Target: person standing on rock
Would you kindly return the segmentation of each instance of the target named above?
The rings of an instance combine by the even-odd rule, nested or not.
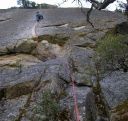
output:
[[[38,12],[36,12],[36,21],[38,22],[43,19],[43,15],[42,15]]]

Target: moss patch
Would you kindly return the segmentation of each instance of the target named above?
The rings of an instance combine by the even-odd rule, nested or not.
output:
[[[128,100],[126,101],[125,101],[117,106],[117,107],[112,110],[111,113],[115,115],[111,117],[114,118],[111,120],[122,121],[128,121]]]
[[[32,38],[36,41],[39,40],[37,41],[41,42],[39,41],[46,40],[50,43],[54,44],[58,44],[59,46],[63,46],[69,39],[69,37],[62,36],[55,34],[57,35],[43,35],[38,37],[38,40],[37,37],[36,38]]]
[[[77,34],[79,35],[77,36],[82,37],[84,37],[88,34],[84,32],[82,32]]]
[[[76,45],[76,46],[84,48],[87,48],[88,47],[93,49],[97,47],[96,46],[95,43],[85,42],[87,43],[85,43],[81,45]]]
[[[105,104],[103,98],[101,94],[101,88],[99,84],[98,83],[96,87],[93,87],[93,91],[95,96],[95,102],[97,106],[98,111],[98,115],[105,117],[108,117],[108,112]]]
[[[30,82],[25,82],[17,84],[13,86],[7,87],[6,90],[6,98],[10,99],[18,97],[22,95],[25,95],[31,93],[34,86],[34,82],[32,81],[28,81]]]
[[[29,53],[27,54],[31,53],[34,48],[36,48],[37,44],[38,43],[31,39],[25,39],[23,42],[16,46],[15,51],[18,53]]]
[[[119,115],[120,113],[120,115],[124,113],[128,112],[128,101],[124,101],[124,102],[120,104],[115,108],[111,111],[114,113],[118,112]]]

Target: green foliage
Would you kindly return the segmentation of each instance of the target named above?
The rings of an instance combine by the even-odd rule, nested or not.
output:
[[[26,0],[17,0],[17,4],[23,7],[23,8],[27,8],[28,6],[28,2],[30,1]]]
[[[28,0],[17,0],[17,4],[20,5],[20,8],[27,8],[34,9],[32,8],[36,9],[40,8],[44,9],[53,8],[57,8],[57,6],[56,5],[44,4],[46,3],[42,4],[36,4],[36,2]]]
[[[54,98],[53,94],[49,91],[45,92],[41,95],[41,100],[38,102],[36,107],[34,108],[35,118],[36,121],[57,121],[59,112],[60,112],[59,104],[58,104],[56,99]]]
[[[106,36],[101,40],[99,42],[96,50],[100,57],[102,65],[106,68],[104,69],[121,69],[119,68],[127,69],[128,63],[127,64],[128,58],[128,35],[115,35],[109,34]]]
[[[36,3],[35,2],[31,2],[31,6],[32,8],[36,8]]]
[[[47,9],[48,8],[48,4],[37,4],[37,7],[40,8]]]
[[[53,94],[49,91],[46,91],[42,93],[40,99],[37,99],[37,101],[38,101],[33,109],[33,114],[34,114],[31,118],[30,120],[35,121],[70,121],[71,117],[69,109],[67,108],[62,109],[58,102],[59,102],[60,98],[60,95],[58,94]]]
[[[46,9],[53,8],[57,8],[57,6],[56,5],[52,5],[44,3],[40,4],[37,4],[37,8]]]
[[[35,2],[34,1],[24,0],[17,0],[17,4],[24,8],[36,8],[37,7]]]

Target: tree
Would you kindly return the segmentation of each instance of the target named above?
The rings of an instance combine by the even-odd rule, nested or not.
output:
[[[92,4],[92,8],[93,7],[96,9],[100,10],[104,9],[109,5],[114,2],[118,0],[103,0],[103,2],[101,2],[98,0],[85,0],[91,3]],[[81,0],[73,0],[76,1],[81,4]],[[126,0],[127,2],[128,5],[128,0]]]
[[[31,4],[32,8],[36,8],[36,3],[35,2],[31,2]]]
[[[17,0],[17,4],[23,6],[23,8],[27,8],[28,7],[27,3],[28,5],[28,0]]]
[[[37,7],[35,2],[27,0],[17,0],[17,4],[22,6],[24,8],[36,8]]]
[[[116,11],[119,11],[117,12],[121,11],[127,13],[128,11],[128,0],[127,1],[127,3],[121,2],[123,1],[118,1],[118,5],[116,9]]]
[[[90,22],[90,15],[93,9],[101,10],[106,8],[107,6],[116,1],[118,0],[102,0],[102,2],[99,1],[101,0],[84,0],[91,3],[91,7],[87,13],[87,22],[89,22],[92,26],[94,28],[93,24]],[[82,6],[82,2],[81,1],[83,0],[75,0],[72,2],[76,2],[74,1],[78,2],[78,4]],[[127,4],[126,2],[125,10],[127,10],[128,11],[127,9],[128,7],[128,0],[126,0]],[[67,2],[69,0],[63,0],[63,2]],[[126,6],[127,6],[127,7],[126,7]]]

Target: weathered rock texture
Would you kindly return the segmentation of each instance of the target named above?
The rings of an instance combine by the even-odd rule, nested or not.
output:
[[[60,100],[60,105],[62,106],[62,110],[66,106],[70,107],[71,116],[72,121],[75,121],[74,106],[73,108],[74,103],[73,98],[71,82],[71,76],[72,74],[76,85],[76,90],[78,102],[78,106],[80,111],[80,117],[81,121],[96,121],[103,120],[107,121],[110,117],[112,121],[116,121],[114,116],[118,111],[112,109],[119,106],[118,105],[127,101],[128,97],[127,88],[128,86],[127,73],[117,72],[113,72],[113,74],[103,79],[100,84],[102,93],[103,99],[106,105],[106,109],[111,116],[106,117],[102,117],[98,111],[96,102],[98,102],[97,99],[100,100],[98,96],[98,99],[93,92],[92,85],[90,70],[91,60],[95,52],[94,49],[95,49],[97,40],[104,36],[106,32],[110,30],[117,25],[125,21],[126,19],[124,16],[118,13],[114,13],[105,11],[93,11],[91,16],[91,20],[95,27],[95,29],[88,23],[86,21],[86,17],[87,9],[84,9],[85,13],[84,15],[81,11],[81,9],[73,8],[66,9],[59,8],[57,9],[38,10],[44,15],[44,20],[36,24],[35,18],[35,14],[37,10],[26,10],[22,9],[6,10],[0,10],[0,101],[0,121],[28,121],[32,120],[32,109],[33,105],[36,105],[35,96],[38,101],[42,90],[49,90],[55,94],[64,94]],[[122,111],[122,108],[119,112],[123,112]],[[125,112],[127,113],[127,109]]]
[[[127,114],[128,112],[127,107],[128,93],[127,89],[128,91],[128,85],[127,87],[128,81],[128,75],[127,71],[125,74],[125,72],[117,71],[118,72],[113,72],[113,73],[109,75],[101,81],[101,88],[106,101],[108,105],[108,107],[110,110],[111,120],[114,121],[118,120],[121,121],[128,120]],[[122,111],[123,109],[125,111]],[[121,113],[122,112],[122,115]],[[126,116],[123,116],[124,115]]]

